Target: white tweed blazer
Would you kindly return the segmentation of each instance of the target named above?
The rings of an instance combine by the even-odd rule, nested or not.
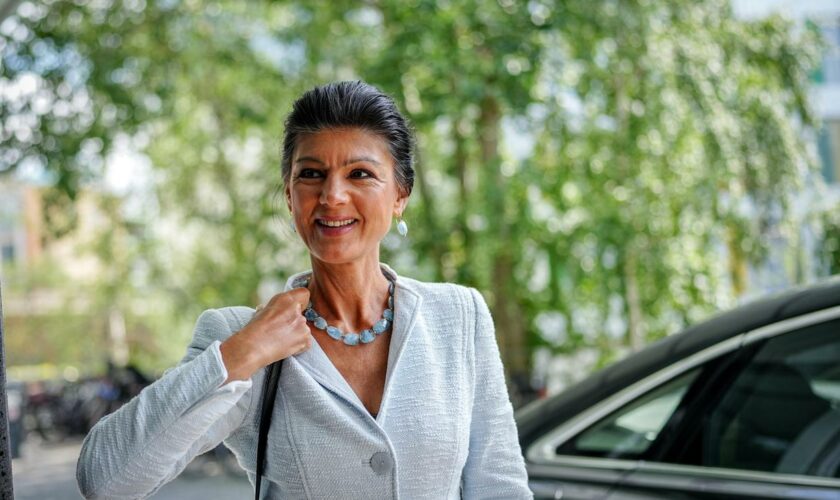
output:
[[[531,498],[490,312],[478,291],[452,284],[429,284],[398,276],[384,264],[383,269],[395,279],[394,318],[383,399],[377,416],[373,418],[315,340],[310,350],[284,360],[268,440],[266,466],[262,487],[263,498],[352,499],[380,499]],[[178,475],[193,457],[225,441],[254,484],[261,395],[266,370],[260,370],[249,380],[223,384],[228,376],[219,351],[220,343],[251,320],[254,310],[245,306],[207,310],[198,318],[191,343],[183,360],[121,409],[101,420],[85,439],[77,466],[77,481],[84,498],[144,498]],[[289,278],[286,290],[305,272]]]

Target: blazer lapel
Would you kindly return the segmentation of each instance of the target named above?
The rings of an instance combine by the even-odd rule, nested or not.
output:
[[[290,358],[298,362],[309,375],[322,386],[356,406],[363,412],[367,411],[361,401],[320,346],[314,336],[311,340],[311,348]],[[312,271],[305,271],[292,276],[287,280],[285,291],[304,285],[306,279]]]
[[[306,351],[293,356],[293,357],[313,379],[328,390],[338,395],[357,407],[364,412],[367,411],[361,401],[320,346],[317,340],[313,338],[310,349]]]
[[[394,295],[394,320],[392,327],[384,392],[376,420],[380,423],[387,412],[387,400],[394,384],[392,380],[397,365],[407,344],[416,321],[422,298],[410,285],[406,280],[400,280],[391,268],[381,263],[383,270],[393,278],[396,284]],[[322,386],[359,408],[364,413],[368,412],[358,397],[314,338],[313,337],[311,349],[291,357],[296,361]],[[288,279],[285,289],[287,291],[294,287],[299,286],[311,271],[296,274]]]
[[[397,279],[394,297],[395,306],[394,311],[394,320],[391,333],[391,342],[389,348],[388,364],[386,374],[385,386],[379,412],[376,420],[381,423],[388,411],[388,398],[395,384],[394,375],[396,368],[408,342],[415,325],[422,300],[422,297],[403,280]]]

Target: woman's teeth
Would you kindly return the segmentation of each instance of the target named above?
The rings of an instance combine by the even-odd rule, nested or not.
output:
[[[319,224],[329,227],[339,227],[348,225],[354,222],[354,218],[342,221],[332,221],[318,220]]]

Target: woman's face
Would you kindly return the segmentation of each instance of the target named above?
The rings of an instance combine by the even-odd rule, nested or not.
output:
[[[356,261],[368,256],[378,259],[379,243],[389,230],[393,215],[402,213],[408,198],[401,195],[394,174],[394,162],[384,139],[366,130],[355,128],[336,128],[302,135],[298,138],[292,159],[290,180],[286,184],[285,192],[289,208],[292,213],[297,231],[314,257],[326,263],[340,264]]]

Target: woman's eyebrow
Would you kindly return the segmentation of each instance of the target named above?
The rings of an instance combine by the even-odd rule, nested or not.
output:
[[[367,162],[378,166],[380,162],[370,157],[357,157],[349,159],[341,165],[344,166],[355,163],[363,162]],[[314,157],[308,156],[304,156],[296,159],[295,163],[310,162],[314,162],[322,165],[326,165],[324,162]]]
[[[371,163],[375,165],[380,165],[380,162],[372,158],[368,157],[359,157],[357,158],[352,158],[343,163],[345,164],[343,165],[348,165],[350,164],[362,162],[366,162]]]
[[[318,159],[313,157],[305,156],[306,157],[301,157],[295,160],[295,163],[312,162],[318,163],[322,165],[326,165],[322,161]]]

